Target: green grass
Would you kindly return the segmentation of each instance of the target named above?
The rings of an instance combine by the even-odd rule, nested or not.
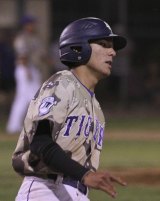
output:
[[[160,199],[160,187],[156,187],[142,186],[129,186],[125,187],[117,187],[117,192],[118,194],[116,198],[114,199],[110,197],[106,194],[103,192],[98,191],[96,190],[92,190],[90,193],[90,197],[91,201],[159,201]]]
[[[117,140],[111,140],[109,141],[105,140],[101,156],[101,167],[103,168],[107,166],[108,167],[156,167],[160,167],[159,152],[160,154],[160,142],[152,140],[148,141],[143,141]]]
[[[112,141],[104,143],[104,148],[102,153],[101,162],[101,168],[116,167],[136,167],[145,166],[149,167],[150,166],[159,167],[160,163],[158,159],[158,153],[160,153],[160,149],[159,142],[145,141],[146,142],[132,141],[116,141],[112,140]],[[13,201],[19,187],[21,183],[21,179],[13,170],[11,166],[11,155],[14,149],[17,140],[17,136],[8,136],[0,135],[0,149],[1,161],[0,170],[0,176],[1,180],[0,185],[0,201]],[[136,186],[121,187],[117,187],[118,196],[115,200],[116,201],[160,201],[160,187],[139,186],[135,185]],[[91,201],[103,201],[107,200],[109,201],[114,200],[106,194],[102,192],[93,189],[90,193]]]
[[[113,130],[132,130],[145,131],[143,130],[152,131],[160,131],[160,117],[149,117],[151,116],[140,117],[136,116],[132,117],[123,117],[124,116],[120,117],[109,118],[108,122],[107,120],[107,128]]]
[[[101,156],[101,163],[100,168],[104,169],[109,168],[111,169],[116,167],[126,169],[124,168],[149,167],[160,167],[160,163],[159,156],[160,150],[159,141],[151,140],[150,141],[142,140],[121,140],[107,139],[104,143],[103,150]],[[13,201],[15,197],[22,180],[13,170],[11,164],[11,157],[12,153],[15,148],[18,136],[9,136],[5,134],[4,129],[4,123],[0,128],[0,157],[1,161],[0,164],[0,201]],[[117,186],[118,196],[116,199],[112,199],[106,194],[100,191],[94,190],[91,191],[90,194],[91,201],[113,201],[111,200],[120,201],[160,201],[160,186],[147,186],[143,185],[139,186],[135,184],[136,185],[130,185],[126,187],[121,187]],[[123,118],[122,119],[116,118],[118,119],[111,119],[109,125],[109,129],[117,129],[122,131],[136,129],[141,131],[146,129],[151,130],[155,129],[156,131],[160,131],[159,118],[138,118],[127,119]]]
[[[6,136],[1,134],[0,137],[0,156],[1,160],[0,167],[0,201],[13,201],[18,189],[21,182],[21,178],[13,171],[11,164],[11,159],[12,153],[14,149],[16,144],[17,138],[16,136]]]

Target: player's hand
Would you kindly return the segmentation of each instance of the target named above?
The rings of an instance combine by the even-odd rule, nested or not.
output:
[[[116,192],[114,185],[114,183],[117,183],[123,186],[126,186],[126,182],[124,182],[121,178],[114,176],[110,173],[108,171],[104,171],[92,172],[90,171],[84,176],[83,181],[84,184],[89,187],[92,188],[96,189],[101,190],[107,193],[112,197],[115,198],[117,193]]]

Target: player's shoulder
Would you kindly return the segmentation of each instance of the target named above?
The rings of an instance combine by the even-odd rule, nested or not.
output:
[[[53,80],[57,79],[62,80],[71,79],[73,76],[72,72],[69,70],[63,70],[59,71],[52,75],[50,79],[55,79]]]
[[[35,97],[35,98],[44,96],[48,96],[52,94],[58,94],[62,96],[70,96],[73,92],[75,89],[74,84],[72,78],[72,74],[71,72],[67,70],[62,70],[64,71],[60,71],[52,75],[48,80],[43,83],[40,89],[37,93]]]
[[[41,113],[39,114],[44,114],[47,110],[47,114],[48,116],[48,111],[50,111],[51,107],[54,106],[53,109],[61,107],[65,108],[72,103],[72,100],[74,96],[74,91],[75,91],[70,85],[70,81],[67,80],[70,78],[70,73],[65,71],[61,72],[56,73],[47,80],[37,92],[35,96],[30,105],[30,110],[29,108],[30,114],[36,113],[38,111]]]
[[[56,86],[60,86],[66,89],[70,86],[73,85],[74,87],[74,83],[73,74],[68,70],[61,70],[63,71],[59,71],[51,76],[44,84],[44,88],[45,87],[49,88],[48,87]]]

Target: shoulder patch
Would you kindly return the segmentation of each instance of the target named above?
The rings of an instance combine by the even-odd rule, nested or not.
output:
[[[51,82],[47,82],[45,86],[43,88],[44,90],[48,88],[49,89],[59,85],[59,81],[54,81],[56,82],[49,81]]]
[[[53,106],[57,105],[58,102],[55,97],[51,96],[53,97],[50,96],[45,98],[44,98],[41,103],[39,109],[39,116],[42,116],[48,113],[49,113],[50,110],[53,105],[55,105]]]

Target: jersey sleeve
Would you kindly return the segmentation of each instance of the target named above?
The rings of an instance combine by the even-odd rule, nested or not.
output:
[[[45,163],[30,152],[30,146],[33,140],[39,121],[44,120],[49,120],[53,127],[55,132],[51,132],[53,140],[57,132],[65,121],[66,116],[68,111],[68,108],[72,99],[72,88],[66,80],[66,79],[63,80],[59,79],[59,80],[51,78],[45,83],[37,93],[34,98],[30,103],[24,123],[23,129],[20,135],[14,152],[12,156],[12,165],[15,171],[21,175],[27,175],[46,174],[55,172],[51,170],[44,164]],[[34,161],[35,168],[30,165],[30,161]]]
[[[63,80],[60,81],[52,82],[47,82],[45,83],[37,94],[34,100],[31,101],[25,121],[25,127],[30,143],[32,139],[32,138],[35,133],[35,131],[39,121],[44,120],[49,120],[54,128],[55,133],[52,134],[56,136],[56,133],[64,123],[67,115],[68,110],[71,100],[71,92],[68,88],[68,86],[66,82],[65,85]],[[55,129],[56,126],[57,129]]]

